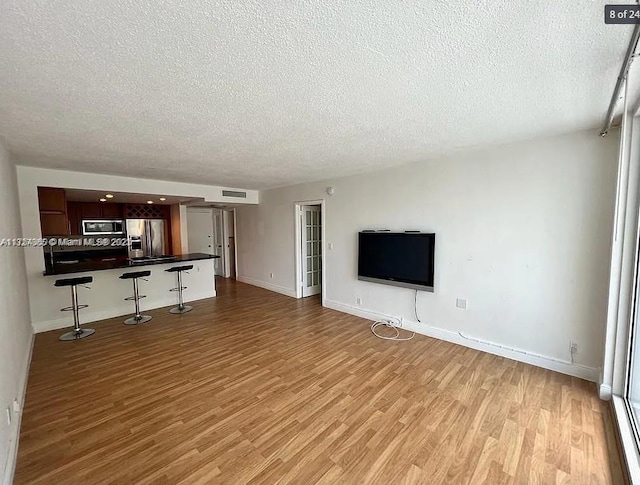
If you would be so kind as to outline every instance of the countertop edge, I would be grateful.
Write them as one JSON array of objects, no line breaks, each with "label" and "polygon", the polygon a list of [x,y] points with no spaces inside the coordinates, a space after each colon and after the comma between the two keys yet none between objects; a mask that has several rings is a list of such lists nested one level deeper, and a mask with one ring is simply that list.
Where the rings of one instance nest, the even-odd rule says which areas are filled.
[{"label": "countertop edge", "polygon": [[195,261],[213,259],[219,259],[221,256],[202,253],[191,253],[189,254],[176,256],[176,259],[165,261],[156,261],[142,262],[131,264],[115,265],[111,267],[98,267],[90,269],[85,268],[81,269],[65,268],[65,271],[48,271],[46,270],[41,273],[46,277],[53,276],[62,276],[81,273],[89,273],[98,271],[115,270],[132,270],[132,269],[155,265],[168,264],[173,264],[175,265],[191,261]]}]

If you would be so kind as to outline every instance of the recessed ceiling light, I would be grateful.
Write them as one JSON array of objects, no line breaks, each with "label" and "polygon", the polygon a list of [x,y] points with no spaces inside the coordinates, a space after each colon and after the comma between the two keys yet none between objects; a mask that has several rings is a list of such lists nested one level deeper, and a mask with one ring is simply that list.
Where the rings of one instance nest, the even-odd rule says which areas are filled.
[{"label": "recessed ceiling light", "polygon": [[166,201],[166,198],[164,197],[160,197],[159,200],[162,201]]},{"label": "recessed ceiling light", "polygon": [[111,194],[106,194],[106,198],[109,199],[113,198],[114,196]]},{"label": "recessed ceiling light", "polygon": [[99,198],[100,202],[106,202],[106,199],[105,198],[101,198],[100,200]]},{"label": "recessed ceiling light", "polygon": [[152,200],[148,200],[147,203],[148,204],[153,204],[153,201]]}]

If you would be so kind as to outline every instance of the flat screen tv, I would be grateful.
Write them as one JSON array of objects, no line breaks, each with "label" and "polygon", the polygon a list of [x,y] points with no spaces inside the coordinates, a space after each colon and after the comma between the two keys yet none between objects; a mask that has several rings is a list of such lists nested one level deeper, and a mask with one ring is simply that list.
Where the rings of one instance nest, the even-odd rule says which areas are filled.
[{"label": "flat screen tv", "polygon": [[363,231],[358,234],[358,280],[380,283],[425,291],[434,292],[434,263],[435,233],[415,233],[411,232],[403,233]]}]

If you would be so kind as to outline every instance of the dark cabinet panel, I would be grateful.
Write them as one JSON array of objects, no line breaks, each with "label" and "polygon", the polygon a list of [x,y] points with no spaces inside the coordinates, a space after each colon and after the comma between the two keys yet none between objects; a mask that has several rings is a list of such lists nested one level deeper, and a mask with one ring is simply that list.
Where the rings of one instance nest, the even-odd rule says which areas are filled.
[{"label": "dark cabinet panel", "polygon": [[67,212],[69,223],[70,231],[70,235],[82,235],[81,218],[82,220],[81,211],[81,204],[77,202],[68,202],[67,207]]},{"label": "dark cabinet panel", "polygon": [[102,213],[102,217],[106,219],[123,219],[123,209],[122,204],[114,203],[110,203],[109,202],[101,204]]},{"label": "dark cabinet panel", "polygon": [[51,236],[65,236],[69,234],[68,220],[65,213],[60,214],[42,213],[40,215],[42,236],[46,237]]},{"label": "dark cabinet panel", "polygon": [[82,202],[80,203],[81,211],[81,219],[123,219],[123,208],[122,204],[105,202],[107,203]]},{"label": "dark cabinet panel", "polygon": [[41,231],[43,236],[65,236],[69,235],[69,227],[67,215],[67,207],[65,190],[60,188],[42,187],[38,187],[38,198],[41,226]]},{"label": "dark cabinet panel", "polygon": [[45,187],[38,187],[38,192],[39,208],[40,212],[51,212],[66,213],[66,198],[65,189]]},{"label": "dark cabinet panel", "polygon": [[102,219],[102,210],[101,203],[85,202],[81,202],[81,219]]}]

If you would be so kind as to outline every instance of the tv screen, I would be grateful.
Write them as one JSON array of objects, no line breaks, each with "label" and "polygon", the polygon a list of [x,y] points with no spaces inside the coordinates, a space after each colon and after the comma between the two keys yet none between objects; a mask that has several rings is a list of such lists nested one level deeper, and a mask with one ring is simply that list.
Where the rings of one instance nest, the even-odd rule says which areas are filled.
[{"label": "tv screen", "polygon": [[368,232],[359,232],[358,249],[358,280],[380,283],[426,291],[434,291],[434,259],[435,233],[412,233]]}]

